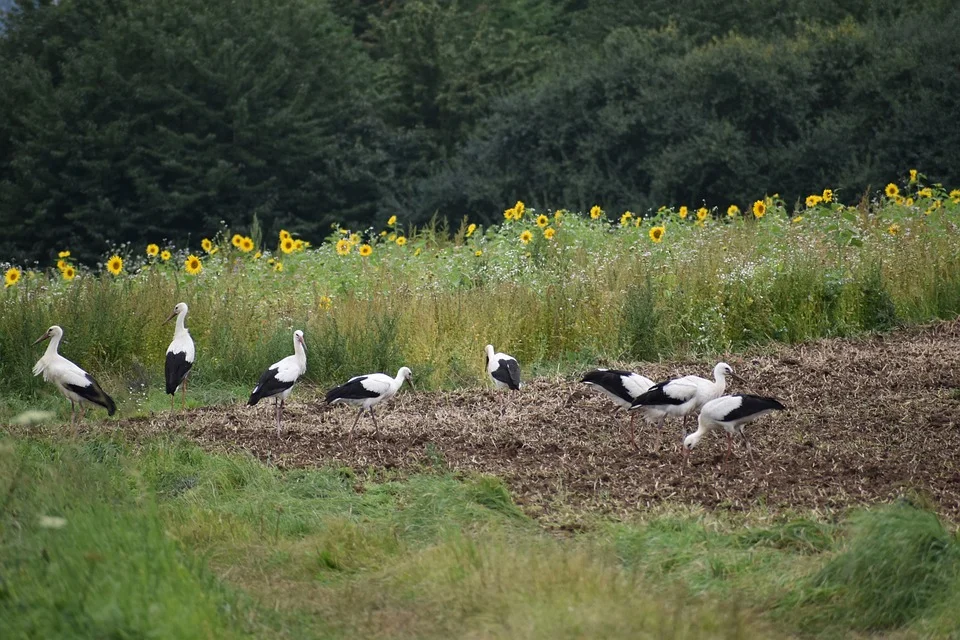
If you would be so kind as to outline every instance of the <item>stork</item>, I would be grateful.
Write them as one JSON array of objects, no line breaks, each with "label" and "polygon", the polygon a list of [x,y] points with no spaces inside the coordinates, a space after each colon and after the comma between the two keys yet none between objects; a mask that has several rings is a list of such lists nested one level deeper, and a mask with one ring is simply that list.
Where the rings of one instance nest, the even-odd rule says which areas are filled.
[{"label": "stork", "polygon": [[379,434],[379,430],[374,411],[374,407],[395,395],[406,379],[413,387],[412,374],[410,368],[404,366],[399,369],[395,378],[383,373],[376,373],[352,377],[345,383],[330,390],[325,397],[325,401],[329,404],[340,402],[360,407],[359,411],[350,431],[351,437],[364,411],[369,411],[375,425],[375,434]]},{"label": "stork", "polygon": [[[621,370],[596,369],[588,372],[584,375],[580,382],[596,389],[615,403],[618,408],[630,409],[634,400],[655,384],[651,379],[633,372]],[[636,416],[636,412],[630,412],[630,441],[636,449],[637,447],[635,439],[634,420]]]},{"label": "stork", "polygon": [[657,427],[661,428],[667,416],[682,416],[681,437],[686,436],[685,425],[687,416],[697,410],[705,404],[723,394],[726,387],[726,376],[741,380],[727,363],[721,362],[714,367],[714,381],[693,375],[668,380],[654,385],[634,400],[630,408],[631,411],[638,410],[650,417],[659,416]]},{"label": "stork", "polygon": [[502,353],[495,353],[492,345],[488,344],[485,348],[486,355],[487,371],[497,388],[508,388],[512,390],[519,390],[521,385],[520,376],[520,368],[516,359],[509,355]]},{"label": "stork", "polygon": [[724,465],[732,452],[733,437],[736,433],[745,441],[748,455],[752,455],[751,446],[743,431],[744,425],[774,411],[785,410],[785,406],[773,398],[747,394],[733,394],[719,397],[708,402],[702,407],[698,420],[698,430],[685,437],[683,444],[683,452],[684,462],[688,459],[690,452],[705,434],[722,427],[726,432],[728,446],[724,459]]},{"label": "stork", "polygon": [[257,385],[253,390],[248,401],[249,406],[256,405],[261,399],[273,397],[276,409],[276,416],[277,432],[279,437],[281,430],[281,419],[285,400],[291,393],[294,385],[297,381],[306,371],[306,356],[303,330],[296,330],[293,335],[294,339],[294,354],[286,357],[270,366],[261,376]]},{"label": "stork", "polygon": [[184,326],[185,318],[188,312],[188,307],[186,303],[181,302],[175,305],[173,313],[164,321],[164,325],[176,317],[176,325],[173,339],[166,352],[165,371],[166,393],[171,395],[171,411],[175,409],[175,393],[179,385],[182,390],[182,408],[186,408],[185,398],[187,387],[187,379],[193,365],[195,357],[195,346],[188,329]]},{"label": "stork", "polygon": [[64,332],[60,326],[53,325],[41,336],[33,344],[49,339],[49,343],[44,354],[32,369],[34,377],[42,373],[45,381],[53,382],[61,392],[71,403],[71,424],[76,433],[76,405],[80,404],[80,419],[82,422],[84,411],[84,401],[104,407],[110,417],[116,412],[116,406],[112,398],[106,394],[92,376],[75,364],[58,353],[58,348]]}]

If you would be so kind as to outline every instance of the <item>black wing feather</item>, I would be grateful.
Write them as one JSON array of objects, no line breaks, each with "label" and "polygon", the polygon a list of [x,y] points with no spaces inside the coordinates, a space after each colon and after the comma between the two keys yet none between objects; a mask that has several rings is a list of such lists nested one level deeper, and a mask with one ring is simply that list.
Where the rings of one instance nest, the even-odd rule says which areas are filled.
[{"label": "black wing feather", "polygon": [[587,383],[595,385],[622,399],[627,402],[632,402],[633,398],[623,383],[623,379],[632,375],[632,372],[619,370],[594,370],[585,374],[580,383]]},{"label": "black wing feather", "polygon": [[325,402],[330,403],[340,399],[344,399],[359,400],[378,397],[380,394],[370,390],[363,386],[362,382],[367,379],[367,376],[360,376],[330,390],[325,397]]},{"label": "black wing feather", "polygon": [[673,397],[666,394],[664,390],[667,385],[675,379],[671,379],[666,381],[656,384],[645,392],[633,400],[631,408],[643,406],[670,405],[682,405],[686,400]]},{"label": "black wing feather", "polygon": [[112,416],[116,410],[116,406],[114,400],[102,390],[100,386],[89,373],[85,373],[85,377],[90,384],[85,386],[66,384],[64,386],[86,400],[103,407],[108,410],[108,415]]},{"label": "black wing feather", "polygon": [[166,357],[165,368],[166,394],[173,394],[186,377],[190,371],[193,363],[187,361],[185,351],[178,353],[167,353]]},{"label": "black wing feather", "polygon": [[265,371],[251,395],[248,401],[248,406],[256,405],[259,400],[279,394],[294,386],[296,381],[283,382],[277,379],[276,375],[280,367],[272,367]]},{"label": "black wing feather", "polygon": [[765,411],[776,410],[785,410],[785,406],[776,399],[749,394],[734,394],[742,399],[740,406],[726,414],[723,418],[723,422],[739,420]]},{"label": "black wing feather", "polygon": [[502,359],[498,360],[499,367],[491,373],[492,377],[497,380],[507,385],[511,390],[519,390],[520,386],[520,368],[518,362],[514,359]]}]

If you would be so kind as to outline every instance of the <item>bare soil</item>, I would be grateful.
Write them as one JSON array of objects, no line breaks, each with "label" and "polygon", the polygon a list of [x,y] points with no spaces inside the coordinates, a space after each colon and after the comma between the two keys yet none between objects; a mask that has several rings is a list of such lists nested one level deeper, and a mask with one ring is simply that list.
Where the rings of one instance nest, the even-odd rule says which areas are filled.
[{"label": "bare soil", "polygon": [[[749,460],[740,444],[728,466],[721,465],[726,445],[721,433],[703,438],[685,468],[680,463],[680,421],[668,419],[659,450],[656,430],[638,419],[640,452],[626,443],[627,412],[612,413],[612,404],[595,392],[566,403],[578,386],[576,380],[532,379],[518,393],[472,389],[450,392],[412,392],[408,386],[377,411],[381,430],[376,436],[369,416],[363,416],[352,439],[347,436],[357,411],[341,405],[327,406],[305,389],[295,391],[285,413],[284,432],[278,437],[273,424],[273,405],[200,408],[175,418],[165,415],[120,421],[119,429],[145,435],[165,431],[181,432],[210,449],[243,450],[281,467],[346,466],[362,472],[404,474],[436,469],[493,474],[505,480],[520,506],[532,515],[549,519],[571,511],[626,515],[665,501],[740,511],[761,506],[775,511],[817,509],[826,512],[907,495],[922,496],[947,516],[960,516],[960,320],[855,340],[834,339],[799,345],[770,347],[759,353],[725,358],[747,382],[734,382],[729,391],[775,396],[789,408],[746,426],[757,456]],[[714,361],[647,363],[637,369],[654,380],[690,373],[710,377]]]}]

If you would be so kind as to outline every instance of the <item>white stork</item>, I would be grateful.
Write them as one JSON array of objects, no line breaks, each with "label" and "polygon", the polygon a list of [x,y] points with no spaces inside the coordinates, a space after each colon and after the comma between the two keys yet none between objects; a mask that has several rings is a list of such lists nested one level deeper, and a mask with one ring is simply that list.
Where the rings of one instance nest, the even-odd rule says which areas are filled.
[{"label": "white stork", "polygon": [[[621,370],[596,369],[588,372],[584,375],[580,382],[596,389],[615,403],[618,408],[630,409],[634,400],[655,384],[651,379],[633,372]],[[634,424],[636,413],[630,412],[630,442],[636,447]]]},{"label": "white stork", "polygon": [[276,408],[276,414],[277,432],[279,437],[281,430],[281,418],[285,400],[290,394],[295,383],[306,371],[307,364],[303,331],[297,330],[293,333],[294,341],[294,354],[286,357],[270,366],[261,376],[248,401],[248,405],[252,406],[257,404],[261,399],[273,397]]},{"label": "white stork", "polygon": [[520,376],[520,368],[516,359],[509,355],[502,353],[495,353],[492,345],[488,344],[485,348],[486,355],[487,371],[497,388],[508,388],[512,390],[519,390],[521,385]]},{"label": "white stork", "polygon": [[187,379],[193,365],[195,357],[195,346],[188,329],[184,326],[185,318],[188,312],[188,307],[186,303],[181,302],[175,305],[173,312],[163,323],[164,325],[176,317],[176,325],[173,339],[166,352],[165,371],[166,393],[171,395],[171,410],[174,411],[175,399],[175,393],[179,385],[182,390],[182,408],[186,408],[185,399],[187,387]]},{"label": "white stork", "polygon": [[726,376],[741,380],[734,373],[731,366],[721,361],[713,369],[715,381],[692,375],[668,380],[654,385],[634,400],[630,408],[631,411],[638,410],[650,417],[659,416],[657,426],[661,428],[667,416],[683,416],[681,437],[686,435],[685,425],[687,416],[696,411],[706,403],[722,395],[726,387]]},{"label": "white stork", "polygon": [[92,376],[75,364],[58,353],[58,348],[64,332],[61,327],[54,325],[32,344],[37,344],[43,340],[51,339],[44,354],[34,366],[32,371],[34,376],[42,373],[45,381],[53,382],[61,392],[71,403],[71,424],[76,432],[76,404],[80,404],[80,418],[82,422],[84,411],[84,401],[104,407],[111,417],[115,412],[116,406],[112,398],[106,394]]},{"label": "white stork", "polygon": [[733,435],[737,434],[741,436],[746,444],[747,453],[752,455],[751,446],[743,431],[743,425],[774,411],[785,410],[785,406],[773,398],[747,394],[733,394],[719,397],[708,402],[702,407],[698,420],[698,430],[685,437],[683,444],[684,461],[688,458],[690,452],[705,434],[716,429],[723,428],[726,432],[728,446],[724,460],[724,465],[732,452]]},{"label": "white stork", "polygon": [[325,397],[325,401],[329,404],[340,402],[361,407],[350,431],[350,437],[365,410],[369,411],[375,425],[375,433],[379,434],[379,430],[374,411],[374,407],[395,395],[401,387],[404,380],[408,380],[413,387],[412,371],[406,366],[399,368],[396,378],[382,373],[376,373],[352,377],[346,383],[330,390]]}]

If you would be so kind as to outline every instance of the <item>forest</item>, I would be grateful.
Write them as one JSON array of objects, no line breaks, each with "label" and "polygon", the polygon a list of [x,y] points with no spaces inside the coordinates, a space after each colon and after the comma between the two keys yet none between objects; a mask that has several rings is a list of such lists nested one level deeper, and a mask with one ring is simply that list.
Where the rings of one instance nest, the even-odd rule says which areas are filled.
[{"label": "forest", "polygon": [[788,204],[830,187],[840,202],[856,203],[915,166],[933,183],[960,183],[960,38],[960,7],[949,0],[927,0],[908,4],[887,0],[791,0],[783,2],[680,0],[408,0],[250,0],[239,2],[100,0],[15,0],[3,15],[0,67],[0,260],[50,262],[58,245],[69,244],[77,260],[92,264],[124,244],[163,238],[174,244],[195,243],[212,229],[250,227],[254,217],[267,235],[282,228],[319,242],[337,224],[363,229],[394,214],[413,226],[492,222],[517,199],[538,210],[586,210],[596,203],[616,215],[626,210],[649,216],[661,206],[748,207],[758,194],[775,192]]}]

